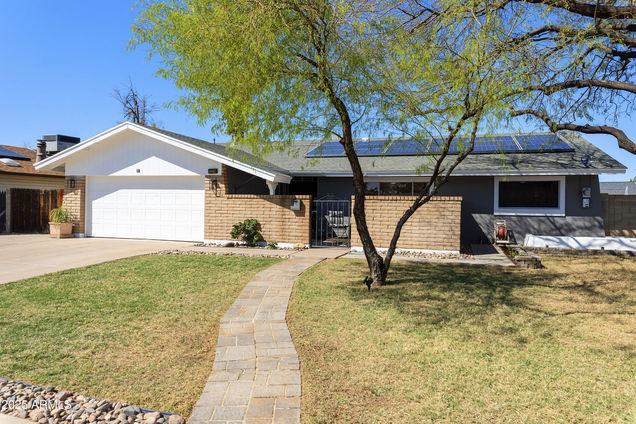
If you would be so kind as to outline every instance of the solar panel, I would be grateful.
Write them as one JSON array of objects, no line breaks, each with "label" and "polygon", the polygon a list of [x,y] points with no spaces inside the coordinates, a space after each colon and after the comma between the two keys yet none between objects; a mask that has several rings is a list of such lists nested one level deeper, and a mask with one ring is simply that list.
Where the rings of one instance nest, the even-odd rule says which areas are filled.
[{"label": "solar panel", "polygon": [[0,157],[3,158],[20,159],[25,160],[29,160],[29,158],[13,151],[1,146],[0,147]]},{"label": "solar panel", "polygon": [[536,135],[521,135],[516,137],[521,147],[524,152],[548,152],[571,151],[575,150],[571,146],[563,141],[555,134],[538,134]]},{"label": "solar panel", "polygon": [[[522,153],[572,151],[572,147],[560,139],[554,134],[537,134],[518,136],[507,135],[501,136],[482,136],[475,139],[474,153]],[[446,138],[427,138],[420,140],[416,139],[398,140],[382,139],[362,140],[355,142],[355,148],[358,156],[408,156],[441,153],[446,143]],[[343,146],[338,141],[328,141],[307,153],[305,157],[341,157],[345,155]],[[470,141],[467,137],[459,138],[452,140],[449,150],[449,154],[457,154],[467,149]]]}]

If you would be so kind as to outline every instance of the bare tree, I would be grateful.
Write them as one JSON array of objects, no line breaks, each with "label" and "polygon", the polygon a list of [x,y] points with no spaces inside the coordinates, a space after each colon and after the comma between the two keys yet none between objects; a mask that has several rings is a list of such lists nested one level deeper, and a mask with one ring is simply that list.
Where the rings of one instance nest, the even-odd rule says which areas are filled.
[{"label": "bare tree", "polygon": [[154,125],[154,121],[152,117],[153,112],[159,110],[159,107],[149,101],[149,97],[139,93],[130,80],[129,82],[129,86],[126,91],[123,92],[115,87],[113,90],[113,97],[121,104],[123,115],[126,120],[137,124],[146,125]]}]

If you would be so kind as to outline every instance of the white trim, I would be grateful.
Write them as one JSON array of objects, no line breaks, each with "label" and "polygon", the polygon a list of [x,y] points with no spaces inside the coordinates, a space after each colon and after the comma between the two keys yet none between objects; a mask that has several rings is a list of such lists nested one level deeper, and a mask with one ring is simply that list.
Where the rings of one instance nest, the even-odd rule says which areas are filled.
[{"label": "white trim", "polygon": [[[565,194],[566,190],[565,183],[565,176],[512,176],[508,177],[494,177],[494,184],[493,207],[493,215],[499,215],[522,216],[565,216]],[[503,181],[558,181],[559,197],[557,208],[545,208],[499,207],[499,183]]]},{"label": "white trim", "polygon": [[277,182],[270,181],[266,181],[266,184],[269,190],[269,195],[275,195],[278,184]]},{"label": "white trim", "polygon": [[[450,176],[539,176],[583,175],[618,174],[622,174],[626,173],[626,169],[604,168],[605,169],[582,170],[523,170],[474,170],[454,171]],[[412,172],[403,172],[387,171],[385,172],[364,172],[364,178],[379,178],[386,177],[390,178],[399,177],[397,178],[408,177],[414,178],[421,177],[430,177],[432,173],[423,172],[419,174]],[[325,177],[352,177],[352,173],[344,171],[340,172],[327,171],[323,172],[317,171],[290,171],[290,175],[300,177],[306,176]]]},{"label": "white trim", "polygon": [[211,159],[268,181],[284,183],[289,183],[292,177],[288,175],[269,172],[235,160],[223,155],[218,154],[177,139],[130,122],[125,122],[60,152],[33,165],[36,170],[46,170],[54,168],[61,165],[62,160],[75,153],[125,130],[132,130],[166,143],[206,158]]},{"label": "white trim", "polygon": [[[397,253],[414,253],[437,254],[460,255],[460,251],[442,250],[418,249],[410,249],[396,248],[395,251]],[[353,246],[349,249],[353,253],[363,253],[363,247],[359,246]],[[376,251],[384,253],[389,249],[385,248],[377,248]]]}]

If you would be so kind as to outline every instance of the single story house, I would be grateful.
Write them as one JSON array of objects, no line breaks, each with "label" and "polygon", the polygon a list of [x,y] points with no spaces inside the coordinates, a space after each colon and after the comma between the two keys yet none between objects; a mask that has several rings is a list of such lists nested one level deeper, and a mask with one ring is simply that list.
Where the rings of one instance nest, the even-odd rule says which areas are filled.
[{"label": "single story house", "polygon": [[7,232],[20,232],[45,231],[49,208],[57,206],[57,199],[56,190],[63,190],[65,182],[64,173],[59,171],[37,170],[34,167],[37,158],[34,150],[28,148],[5,145],[0,145],[0,233]]},{"label": "single story house", "polygon": [[[353,189],[351,171],[338,142],[322,140],[294,141],[288,150],[261,157],[258,153],[231,148],[159,129],[125,122],[35,164],[37,170],[66,173],[65,202],[74,215],[74,231],[78,236],[142,238],[218,242],[228,241],[232,224],[247,218],[258,218],[265,239],[283,244],[360,246],[351,216]],[[557,133],[511,134],[480,138],[475,152],[459,165],[448,182],[434,198],[417,212],[405,226],[398,248],[458,252],[461,245],[491,241],[495,221],[503,220],[519,242],[526,234],[590,236],[604,236],[598,174],[625,173],[625,167],[576,133]],[[422,142],[432,147],[431,141],[365,139],[356,141],[368,191],[366,205],[369,228],[379,247],[387,246],[395,223],[429,175],[427,157],[420,154]]]},{"label": "single story house", "polygon": [[626,181],[622,182],[600,182],[600,190],[601,194],[616,195],[636,195],[636,181]]}]

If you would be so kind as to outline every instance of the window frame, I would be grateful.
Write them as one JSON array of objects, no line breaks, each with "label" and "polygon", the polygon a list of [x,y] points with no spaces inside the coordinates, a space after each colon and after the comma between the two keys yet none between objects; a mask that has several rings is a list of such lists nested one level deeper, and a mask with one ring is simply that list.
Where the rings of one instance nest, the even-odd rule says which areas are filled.
[{"label": "window frame", "polygon": [[[509,176],[505,177],[494,177],[494,192],[493,211],[494,215],[508,215],[531,216],[565,216],[565,194],[566,189],[565,184],[565,176]],[[499,182],[513,182],[515,181],[557,181],[559,193],[558,196],[558,207],[554,208],[550,207],[499,207]]]}]

